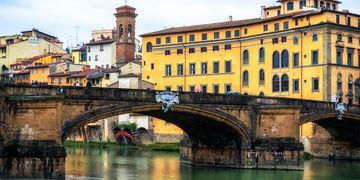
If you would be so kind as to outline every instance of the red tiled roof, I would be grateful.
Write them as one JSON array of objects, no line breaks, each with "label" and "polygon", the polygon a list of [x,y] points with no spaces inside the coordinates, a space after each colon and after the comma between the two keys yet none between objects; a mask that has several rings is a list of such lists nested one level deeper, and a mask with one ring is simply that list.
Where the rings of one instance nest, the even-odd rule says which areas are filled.
[{"label": "red tiled roof", "polygon": [[241,20],[223,22],[207,24],[195,25],[191,26],[177,27],[167,29],[153,32],[140,35],[142,37],[157,35],[170,34],[177,33],[192,32],[206,30],[217,29],[233,27],[237,27],[242,26],[249,25],[257,23],[266,22],[279,19],[292,17],[298,15],[305,13],[311,12],[312,10],[310,11],[304,11],[285,14],[274,17],[262,19],[261,18],[257,18]]},{"label": "red tiled roof", "polygon": [[82,71],[70,71],[66,72],[62,72],[50,74],[49,77],[57,77],[66,76],[70,76],[77,73],[80,73]]},{"label": "red tiled roof", "polygon": [[49,64],[42,64],[34,66],[30,66],[26,68],[28,69],[33,69],[45,67],[49,67],[51,65],[58,64],[56,63],[53,63]]},{"label": "red tiled roof", "polygon": [[88,75],[89,74],[102,70],[103,69],[90,69],[88,70],[82,71],[78,73],[73,74],[69,77],[75,77],[73,78],[78,77],[84,77]]},{"label": "red tiled roof", "polygon": [[116,41],[113,39],[104,39],[106,40],[92,41],[91,41],[85,45],[92,45],[105,44],[112,43]]},{"label": "red tiled roof", "polygon": [[133,73],[128,73],[130,74],[121,75],[117,76],[120,78],[133,77],[139,77],[141,76]]},{"label": "red tiled roof", "polygon": [[16,75],[29,74],[30,72],[30,71],[26,69],[27,70],[23,70],[19,72],[13,74]]}]

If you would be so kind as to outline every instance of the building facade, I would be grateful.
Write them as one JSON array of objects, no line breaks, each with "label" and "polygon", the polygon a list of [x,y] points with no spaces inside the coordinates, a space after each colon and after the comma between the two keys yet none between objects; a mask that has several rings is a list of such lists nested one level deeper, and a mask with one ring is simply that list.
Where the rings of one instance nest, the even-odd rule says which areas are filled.
[{"label": "building facade", "polygon": [[92,68],[100,67],[103,68],[109,68],[116,65],[116,45],[115,40],[111,39],[101,39],[103,40],[95,41],[90,41],[87,45],[86,43],[87,51],[87,65],[89,65],[91,69]]},{"label": "building facade", "polygon": [[141,35],[143,44],[143,62],[142,75],[144,80],[154,83],[156,90],[187,91],[198,91],[210,93],[227,93],[238,92],[244,94],[260,96],[271,96],[326,101],[342,101],[348,104],[359,104],[360,92],[355,82],[360,82],[360,15],[339,10],[340,1],[332,0],[279,0],[280,6],[262,7],[261,18],[241,20],[234,20],[230,17],[228,22],[188,26],[166,29]]}]

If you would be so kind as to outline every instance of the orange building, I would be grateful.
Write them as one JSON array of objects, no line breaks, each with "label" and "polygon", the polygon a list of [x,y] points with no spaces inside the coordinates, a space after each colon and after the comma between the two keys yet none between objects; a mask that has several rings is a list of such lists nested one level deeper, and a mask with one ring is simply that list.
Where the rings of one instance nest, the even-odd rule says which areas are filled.
[{"label": "orange building", "polygon": [[36,82],[41,83],[47,83],[48,81],[48,77],[50,73],[50,65],[52,64],[41,64],[43,65],[39,65],[27,67],[28,70],[29,68],[30,74],[30,83]]}]

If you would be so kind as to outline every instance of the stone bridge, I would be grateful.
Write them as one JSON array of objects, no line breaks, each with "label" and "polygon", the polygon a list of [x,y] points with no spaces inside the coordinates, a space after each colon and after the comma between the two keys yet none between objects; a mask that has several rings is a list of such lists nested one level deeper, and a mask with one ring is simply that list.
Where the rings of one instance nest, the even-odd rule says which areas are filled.
[{"label": "stone bridge", "polygon": [[89,89],[72,87],[37,87],[13,85],[0,85],[0,92],[0,156],[0,177],[23,177],[64,178],[65,170],[64,166],[66,154],[62,144],[70,134],[85,125],[105,118],[128,113],[135,113],[159,118],[176,125],[185,131],[188,137],[181,142],[181,162],[201,166],[242,168],[301,169],[303,146],[300,142],[299,128],[302,123],[312,122],[324,127],[333,137],[329,142],[316,144],[313,148],[322,156],[330,154],[339,158],[359,158],[360,130],[360,107],[350,106],[341,121],[337,119],[339,113],[334,110],[334,103],[292,99],[259,97],[232,95],[223,95],[192,93],[179,93],[179,99],[180,103],[175,105],[172,110],[166,113],[162,110],[162,105],[156,101],[156,91],[141,90],[93,88]]}]

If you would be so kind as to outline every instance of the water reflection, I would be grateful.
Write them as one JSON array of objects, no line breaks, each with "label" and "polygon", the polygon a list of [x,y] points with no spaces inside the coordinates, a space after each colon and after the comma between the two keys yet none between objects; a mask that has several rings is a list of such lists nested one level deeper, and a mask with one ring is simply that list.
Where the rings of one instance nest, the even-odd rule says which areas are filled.
[{"label": "water reflection", "polygon": [[304,171],[284,171],[252,170],[224,169],[193,167],[186,165],[181,165],[179,161],[179,153],[154,152],[140,151],[131,149],[119,148],[106,149],[98,148],[67,148],[68,156],[66,160],[66,169],[67,179],[103,179],[108,180],[119,179],[123,180],[142,179],[165,180],[172,179],[176,180],[180,179],[189,180],[226,180],[230,179],[272,180],[344,180],[356,180],[360,179],[360,162],[354,162],[340,161],[332,162],[325,160],[318,160],[308,161],[304,163]]}]

